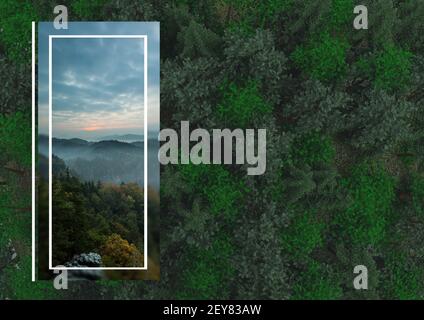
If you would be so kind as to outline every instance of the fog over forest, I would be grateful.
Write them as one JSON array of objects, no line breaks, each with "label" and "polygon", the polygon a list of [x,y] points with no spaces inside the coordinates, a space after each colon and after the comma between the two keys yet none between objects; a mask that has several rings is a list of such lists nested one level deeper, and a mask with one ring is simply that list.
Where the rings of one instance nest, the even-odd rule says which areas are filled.
[{"label": "fog over forest", "polygon": [[[65,165],[74,174],[84,181],[95,181],[119,183],[137,182],[142,188],[144,185],[144,147],[143,136],[127,134],[129,135],[104,137],[109,140],[93,141],[89,141],[77,138],[69,139],[52,138],[54,160],[53,158],[53,170],[64,166],[56,166],[57,161],[63,160]],[[148,139],[149,168],[158,169],[158,162],[157,158],[158,148],[158,143],[152,139]],[[39,152],[48,159],[48,136],[41,135],[39,141]],[[149,184],[157,190],[159,186],[159,179],[156,175],[152,174],[149,180]],[[141,140],[133,140],[136,138]]]}]

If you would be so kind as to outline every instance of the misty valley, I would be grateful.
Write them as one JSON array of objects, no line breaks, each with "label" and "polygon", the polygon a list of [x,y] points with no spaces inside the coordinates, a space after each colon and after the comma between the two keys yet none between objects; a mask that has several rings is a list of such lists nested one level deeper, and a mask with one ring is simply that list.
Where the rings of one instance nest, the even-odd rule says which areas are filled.
[{"label": "misty valley", "polygon": [[[118,184],[123,183],[134,182],[143,187],[144,183],[144,147],[143,136],[130,134],[119,136],[108,136],[99,141],[89,141],[77,138],[69,139],[52,138],[53,152],[53,173],[58,174],[66,166],[72,174],[84,181],[91,181],[110,182]],[[48,176],[48,136],[41,135],[39,139],[39,147],[41,172]],[[148,155],[149,167],[152,171],[159,170],[157,158],[158,148],[158,143],[151,139],[148,139]],[[149,176],[149,186],[157,190],[159,186],[159,181],[157,176],[153,174]]]},{"label": "misty valley", "polygon": [[[68,267],[142,267],[144,263],[144,187],[144,145],[143,136],[133,135],[108,136],[97,141],[89,141],[77,138],[69,139],[52,138],[52,261],[54,266],[61,265]],[[159,164],[157,159],[158,141],[151,138],[148,142],[148,157],[149,173],[148,190],[149,211],[152,215],[150,220],[153,226],[158,218]],[[39,194],[40,202],[44,204],[40,213],[41,223],[41,233],[47,232],[47,211],[44,206],[48,204],[48,189],[49,141],[47,136],[40,134],[38,147],[39,153],[40,190]],[[72,270],[71,275],[78,278],[137,278],[147,276],[142,273],[93,270],[89,272]],[[156,253],[154,238],[148,259],[153,267],[152,272],[158,270],[150,260]],[[45,242],[40,249],[41,255],[46,256],[48,249]]]}]

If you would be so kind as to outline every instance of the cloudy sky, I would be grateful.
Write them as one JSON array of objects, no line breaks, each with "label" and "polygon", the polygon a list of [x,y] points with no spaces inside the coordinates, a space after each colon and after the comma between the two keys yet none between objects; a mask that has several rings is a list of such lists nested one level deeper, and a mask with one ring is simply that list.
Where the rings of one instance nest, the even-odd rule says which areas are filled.
[{"label": "cloudy sky", "polygon": [[[144,39],[130,38],[52,38],[52,100],[53,136],[67,138],[99,139],[103,136],[115,134],[143,134],[144,114],[143,96],[144,92]],[[48,92],[48,70],[44,68],[40,72],[47,76],[40,75],[40,96],[39,103],[41,122],[45,124],[48,117],[48,109],[48,94],[47,101],[43,101],[43,90]],[[100,31],[104,34],[134,34],[136,29],[133,24],[129,24],[127,29],[125,25],[109,24],[105,23],[100,30],[87,30],[86,34],[96,34]],[[158,97],[150,96],[150,87],[158,90],[159,82],[155,83],[149,83],[149,101],[148,112],[158,108]],[[80,24],[77,29],[78,33],[83,34],[84,26]],[[157,125],[158,119],[149,118],[150,123]],[[158,70],[158,61],[153,61],[149,67],[149,73],[152,65],[156,64]],[[154,110],[153,116],[158,115],[158,110]],[[75,32],[69,32],[61,34],[75,34]],[[46,37],[51,32],[45,32]],[[139,29],[140,34],[145,34]]]}]

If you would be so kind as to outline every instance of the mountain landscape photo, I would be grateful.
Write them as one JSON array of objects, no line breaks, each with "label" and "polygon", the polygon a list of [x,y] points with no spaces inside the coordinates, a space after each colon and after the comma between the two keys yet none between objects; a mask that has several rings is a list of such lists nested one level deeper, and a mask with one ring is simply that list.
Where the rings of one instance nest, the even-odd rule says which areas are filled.
[{"label": "mountain landscape photo", "polygon": [[[146,198],[152,211],[152,220],[148,222],[153,226],[158,217],[154,212],[159,205],[159,164],[157,158],[159,143],[157,125],[146,118],[144,90],[145,68],[144,64],[145,44],[142,38],[127,39],[104,36],[97,38],[56,38],[52,44],[52,69],[51,122],[48,127],[42,122],[39,128],[38,144],[40,240],[41,271],[46,279],[50,277],[46,262],[51,260],[52,267],[62,265],[75,268],[100,268],[98,272],[72,272],[72,277],[88,279],[126,279],[146,277],[141,271],[119,274],[110,268],[142,268],[157,255],[154,244],[147,255],[147,239],[154,237],[153,233],[147,234],[146,219],[147,215]],[[47,96],[42,89],[38,98],[46,106]],[[47,110],[40,108],[41,119],[47,114]],[[49,172],[49,160],[52,166],[51,176]],[[48,209],[51,197],[51,217]],[[51,236],[51,244],[47,240]]]}]

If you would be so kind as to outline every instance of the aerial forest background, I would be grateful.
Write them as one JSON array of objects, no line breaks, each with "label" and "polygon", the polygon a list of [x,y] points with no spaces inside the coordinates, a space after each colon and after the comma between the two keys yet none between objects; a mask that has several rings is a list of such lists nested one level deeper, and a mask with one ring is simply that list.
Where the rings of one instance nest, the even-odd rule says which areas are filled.
[{"label": "aerial forest background", "polygon": [[[161,281],[79,281],[70,283],[68,290],[55,291],[50,281],[31,281],[31,21],[53,21],[54,0],[27,1],[1,0],[0,5],[0,298],[155,299],[424,299],[424,136],[424,2],[417,0],[263,0],[191,0],[171,1],[87,0],[61,1],[69,8],[69,21],[161,21],[161,127],[179,129],[181,120],[189,120],[191,128],[267,128],[267,170],[263,176],[247,176],[244,166],[190,165],[169,165],[161,167]],[[369,269],[369,290],[356,291],[353,287],[353,267],[362,264]],[[369,13],[369,30],[355,30],[353,7],[358,4],[366,5]]]}]

